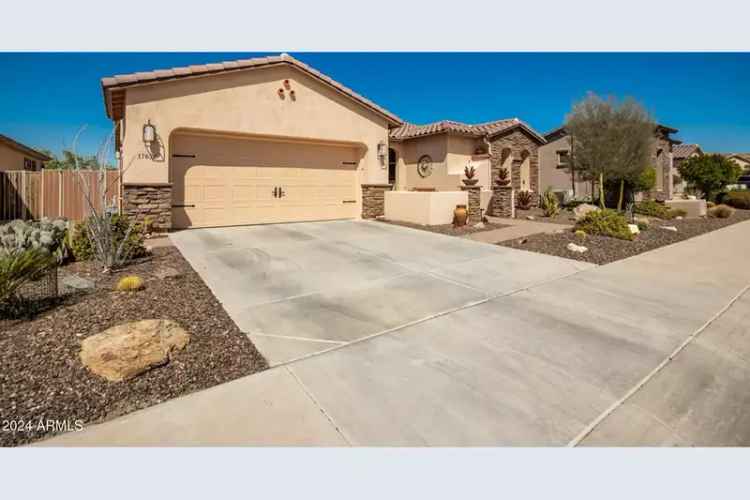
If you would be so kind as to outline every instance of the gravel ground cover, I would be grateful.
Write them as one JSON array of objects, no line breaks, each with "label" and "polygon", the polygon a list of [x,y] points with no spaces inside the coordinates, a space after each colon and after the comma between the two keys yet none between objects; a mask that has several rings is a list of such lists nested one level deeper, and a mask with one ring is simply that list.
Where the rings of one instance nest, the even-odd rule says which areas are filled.
[{"label": "gravel ground cover", "polygon": [[[571,231],[551,234],[536,234],[526,238],[509,240],[498,244],[503,246],[563,257],[598,264],[606,264],[712,231],[740,222],[750,220],[750,210],[738,210],[728,219],[703,218],[699,219],[665,220],[650,218],[651,224],[650,228],[642,232],[632,241],[621,240],[602,236],[588,235],[584,241],[579,240]],[[588,252],[576,253],[566,249],[570,242],[588,247]],[[659,226],[673,226],[677,228],[676,232],[663,229]]]},{"label": "gravel ground cover", "polygon": [[561,208],[560,213],[553,217],[546,217],[543,210],[540,208],[532,208],[527,210],[523,210],[516,208],[516,219],[528,219],[529,216],[533,217],[534,221],[567,225],[571,225],[575,223],[575,218],[573,212],[567,209]]},{"label": "gravel ground cover", "polygon": [[451,224],[428,226],[405,222],[382,219],[377,219],[378,221],[390,224],[402,226],[437,233],[454,236],[461,236],[474,233],[509,227],[510,225],[494,223],[484,223],[483,227],[479,227],[467,225],[455,227]]},{"label": "gravel ground cover", "polygon": [[[0,446],[22,445],[75,427],[77,422],[84,426],[119,416],[175,397],[223,383],[267,368],[266,361],[246,336],[237,328],[208,288],[175,248],[157,248],[151,257],[142,259],[111,275],[104,275],[91,263],[74,263],[60,269],[60,277],[73,273],[93,281],[96,286],[92,292],[64,294],[56,304],[29,320],[0,320]],[[81,340],[118,324],[142,319],[170,319],[179,323],[191,335],[190,343],[182,350],[175,353],[168,364],[153,369],[128,381],[112,383],[89,372],[78,360]],[[116,283],[123,275],[137,275],[145,280],[146,289],[138,292],[113,292]],[[166,268],[175,269],[181,275],[162,279],[156,275]],[[39,425],[40,421],[53,421],[55,425]],[[11,432],[22,424],[25,429]]]}]

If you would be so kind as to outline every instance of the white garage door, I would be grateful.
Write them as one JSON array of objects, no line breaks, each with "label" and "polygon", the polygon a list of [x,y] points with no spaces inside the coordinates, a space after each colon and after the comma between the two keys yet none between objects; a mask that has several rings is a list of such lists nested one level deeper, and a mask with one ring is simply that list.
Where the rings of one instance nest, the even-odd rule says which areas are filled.
[{"label": "white garage door", "polygon": [[357,200],[357,169],[359,153],[354,147],[203,136],[185,134],[174,136],[170,165],[173,185],[173,227],[188,228],[282,222],[340,219],[356,217],[360,209]]}]

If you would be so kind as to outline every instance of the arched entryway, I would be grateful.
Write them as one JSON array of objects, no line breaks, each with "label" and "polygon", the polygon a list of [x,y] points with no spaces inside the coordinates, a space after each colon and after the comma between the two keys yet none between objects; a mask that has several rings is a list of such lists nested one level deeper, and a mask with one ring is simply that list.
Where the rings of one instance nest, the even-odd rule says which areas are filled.
[{"label": "arched entryway", "polygon": [[397,167],[397,154],[395,150],[389,147],[388,154],[388,184],[395,185],[397,177],[396,173]]}]

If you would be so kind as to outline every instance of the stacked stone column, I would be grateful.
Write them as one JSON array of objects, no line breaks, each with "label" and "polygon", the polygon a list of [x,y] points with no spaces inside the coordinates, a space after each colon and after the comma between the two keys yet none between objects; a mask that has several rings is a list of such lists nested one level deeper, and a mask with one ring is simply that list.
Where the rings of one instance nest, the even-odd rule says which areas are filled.
[{"label": "stacked stone column", "polygon": [[165,232],[170,230],[172,226],[171,212],[172,190],[172,184],[166,183],[134,184],[128,183],[123,185],[123,214],[139,223],[143,223],[148,217],[152,222],[152,227],[157,232]]},{"label": "stacked stone column", "polygon": [[515,192],[513,186],[495,186],[493,190],[492,205],[492,214],[497,217],[515,218]]},{"label": "stacked stone column", "polygon": [[385,196],[385,192],[392,190],[392,184],[362,184],[362,219],[369,219],[379,217],[384,215]]},{"label": "stacked stone column", "polygon": [[468,215],[467,220],[467,225],[475,225],[482,221],[480,201],[481,186],[467,186],[461,186],[461,190],[466,191],[468,199],[467,212]]}]

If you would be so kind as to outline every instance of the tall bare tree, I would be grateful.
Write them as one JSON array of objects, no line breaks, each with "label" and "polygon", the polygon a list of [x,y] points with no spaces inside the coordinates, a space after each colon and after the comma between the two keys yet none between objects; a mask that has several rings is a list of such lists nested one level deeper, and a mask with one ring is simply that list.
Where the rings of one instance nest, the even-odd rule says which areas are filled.
[{"label": "tall bare tree", "polygon": [[655,124],[648,112],[638,103],[630,98],[620,102],[611,97],[605,100],[593,93],[589,93],[586,98],[574,105],[572,111],[566,118],[565,127],[571,138],[572,151],[571,160],[575,170],[582,171],[590,178],[598,179],[600,207],[605,208],[604,181],[619,181],[618,210],[622,209],[624,187],[627,182],[634,182],[647,166],[653,145]]},{"label": "tall bare tree", "polygon": [[[129,221],[124,235],[120,234],[116,227],[117,201],[123,173],[127,168],[123,162],[120,166],[117,182],[110,182],[107,173],[112,169],[107,167],[111,156],[114,137],[114,131],[110,133],[100,146],[95,157],[95,161],[91,163],[83,163],[79,161],[80,156],[76,152],[79,137],[85,130],[87,126],[83,126],[75,136],[71,150],[74,161],[74,169],[81,185],[89,216],[85,220],[85,229],[96,259],[102,266],[103,272],[108,272],[124,264],[131,257],[127,253],[129,237],[136,227],[135,220]],[[92,183],[92,178],[88,173],[97,172]]]}]

